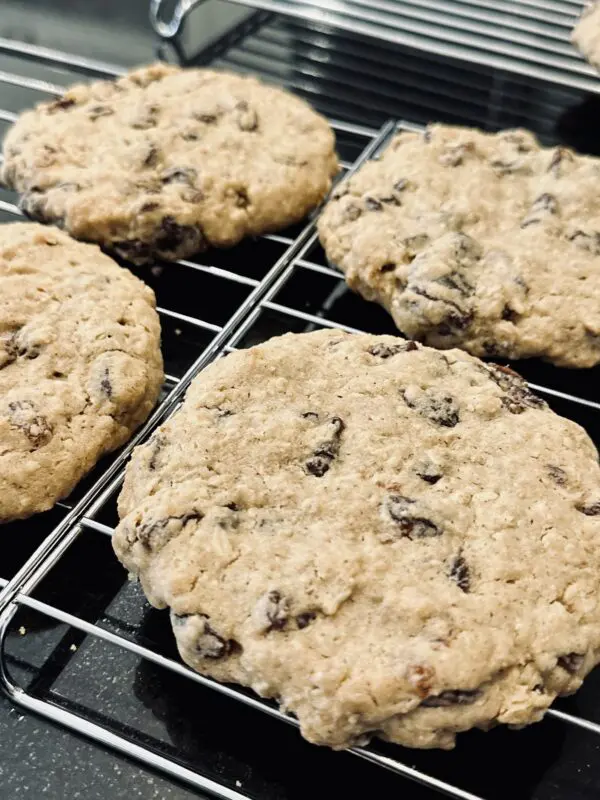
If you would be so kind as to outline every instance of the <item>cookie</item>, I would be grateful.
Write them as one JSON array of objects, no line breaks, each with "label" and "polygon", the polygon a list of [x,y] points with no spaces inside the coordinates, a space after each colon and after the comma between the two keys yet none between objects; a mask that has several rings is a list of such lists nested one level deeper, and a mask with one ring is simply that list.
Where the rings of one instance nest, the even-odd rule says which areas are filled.
[{"label": "cookie", "polygon": [[583,10],[579,19],[572,33],[571,40],[574,45],[586,59],[590,63],[595,67],[600,69],[600,4],[596,0],[592,0],[592,2],[588,2]]},{"label": "cookie", "polygon": [[0,225],[0,523],[24,517],[50,508],[61,498],[66,496],[102,455],[124,443],[149,414],[159,394],[163,378],[159,322],[152,290],[93,246],[76,242],[60,230],[31,223]]},{"label": "cookie", "polygon": [[299,221],[325,197],[338,167],[333,132],[327,122],[298,97],[249,77],[203,69],[185,69],[159,64],[137,70],[117,80],[72,86],[63,97],[24,113],[5,137],[3,181],[22,194],[22,208],[33,219],[58,225],[79,239],[97,242],[137,264],[157,258],[178,258],[204,250],[210,245],[228,248],[246,236],[264,233]]},{"label": "cookie", "polygon": [[539,357],[565,367],[590,367],[600,362],[600,239],[597,222],[600,206],[597,189],[600,159],[580,156],[565,148],[541,148],[532,134],[520,129],[489,134],[470,129],[434,125],[423,134],[403,132],[394,139],[378,161],[370,161],[336,190],[319,221],[320,238],[330,260],[344,271],[348,284],[367,299],[382,303],[404,335],[441,349],[459,346],[475,355],[511,358]]},{"label": "cookie", "polygon": [[452,747],[456,732],[501,723],[518,726],[539,720],[557,695],[574,691],[600,657],[600,469],[594,445],[579,426],[554,414],[513,371],[482,362],[457,349],[445,353],[394,337],[347,334],[333,330],[282,337],[223,358],[206,369],[192,384],[181,409],[134,452],[119,502],[121,520],[113,540],[118,559],[140,580],[152,605],[169,608],[181,658],[204,675],[248,686],[298,717],[303,735],[311,741],[340,749],[377,735],[410,747]]}]

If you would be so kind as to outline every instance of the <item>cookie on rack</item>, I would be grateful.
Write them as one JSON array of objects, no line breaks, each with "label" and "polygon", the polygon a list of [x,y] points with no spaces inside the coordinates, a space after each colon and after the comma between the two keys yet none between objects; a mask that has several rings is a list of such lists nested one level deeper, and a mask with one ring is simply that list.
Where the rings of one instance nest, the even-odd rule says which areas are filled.
[{"label": "cookie on rack", "polygon": [[382,303],[404,335],[441,349],[459,346],[478,356],[514,358],[540,357],[563,367],[590,367],[600,362],[600,235],[598,231],[600,159],[578,155],[565,147],[542,148],[532,134],[519,129],[490,134],[471,129],[434,125],[422,133],[400,132],[379,159],[368,163],[336,189],[319,221],[320,236],[329,260],[343,270],[348,284],[367,299]]},{"label": "cookie on rack", "polygon": [[23,210],[35,220],[57,224],[79,239],[96,242],[135,263],[187,256],[212,246],[230,247],[246,236],[256,235],[296,223],[325,198],[338,167],[333,133],[327,121],[294,95],[249,77],[204,69],[185,69],[159,64],[134,71],[119,79],[74,86],[59,99],[24,113],[5,137],[3,181],[21,193]]},{"label": "cookie on rack", "polygon": [[600,3],[596,0],[592,0],[586,4],[576,25],[572,33],[571,40],[587,61],[597,68],[600,68]]},{"label": "cookie on rack", "polygon": [[377,735],[413,747],[452,747],[457,731],[503,723],[519,726],[539,720],[556,696],[574,691],[600,657],[600,468],[595,447],[580,426],[555,414],[513,371],[482,362],[459,350],[443,352],[392,336],[353,335],[333,330],[277,338],[214,362],[192,383],[181,409],[133,453],[119,502],[121,521],[112,540],[119,559],[140,581],[152,605],[168,608],[181,656],[193,668],[218,680],[246,685],[298,716],[304,737],[340,749]]},{"label": "cookie on rack", "polygon": [[58,229],[30,223],[0,225],[0,523],[21,518],[50,508],[61,498],[66,496],[102,455],[124,443],[149,414],[158,396],[163,378],[159,322],[152,290],[92,245],[76,242]]}]

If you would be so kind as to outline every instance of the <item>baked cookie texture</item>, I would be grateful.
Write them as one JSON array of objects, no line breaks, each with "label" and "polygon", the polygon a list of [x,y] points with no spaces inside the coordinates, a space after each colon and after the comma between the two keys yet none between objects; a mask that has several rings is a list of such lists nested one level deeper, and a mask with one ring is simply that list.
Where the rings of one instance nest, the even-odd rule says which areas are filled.
[{"label": "baked cookie texture", "polygon": [[137,264],[157,258],[185,257],[213,245],[228,248],[246,236],[281,228],[300,220],[324,198],[338,169],[334,135],[327,121],[300,99],[283,90],[266,85],[253,78],[204,69],[183,69],[161,63],[135,71],[117,80],[72,86],[63,97],[25,112],[5,136],[3,181],[22,194],[22,207],[31,218],[58,225],[77,238],[97,242]]},{"label": "baked cookie texture", "polygon": [[571,41],[584,57],[590,63],[596,68],[600,68],[600,4],[597,0],[593,0],[586,4],[576,25],[572,33]]},{"label": "baked cookie texture", "polygon": [[382,303],[404,335],[438,348],[462,347],[474,355],[511,358],[539,357],[564,367],[590,367],[600,362],[600,201],[597,189],[600,172],[600,159],[578,155],[565,148],[544,148],[525,130],[509,130],[491,135],[471,129],[434,125],[422,133],[403,132],[396,136],[378,161],[369,162],[336,189],[319,221],[320,237],[329,259],[343,271],[349,285],[367,299]]},{"label": "baked cookie texture", "polygon": [[182,408],[134,452],[119,501],[121,521],[112,540],[119,559],[141,582],[149,601],[158,608],[168,607],[181,657],[202,674],[248,686],[298,716],[304,737],[316,743],[342,749],[377,736],[411,747],[453,747],[456,732],[501,723],[520,726],[539,720],[556,696],[574,691],[600,658],[600,469],[595,447],[580,426],[558,416],[511,370],[483,363],[459,350],[443,352],[391,336],[353,335],[333,330],[281,337],[213,363],[192,383]]},{"label": "baked cookie texture", "polygon": [[159,394],[163,378],[159,322],[152,290],[93,246],[76,242],[59,230],[31,223],[0,225],[0,523],[47,510],[69,493],[101,456],[124,443],[149,414]]}]

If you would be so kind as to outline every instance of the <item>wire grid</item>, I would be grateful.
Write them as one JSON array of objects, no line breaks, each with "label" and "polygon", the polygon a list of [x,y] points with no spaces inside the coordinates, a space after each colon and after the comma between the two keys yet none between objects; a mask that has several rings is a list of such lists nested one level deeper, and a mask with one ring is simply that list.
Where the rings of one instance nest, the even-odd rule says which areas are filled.
[{"label": "wire grid", "polygon": [[[205,774],[160,751],[136,732],[134,720],[129,731],[116,730],[83,708],[68,708],[54,697],[23,688],[12,676],[6,658],[7,633],[12,631],[21,611],[32,611],[79,634],[128,653],[280,721],[295,725],[295,720],[250,693],[208,680],[157,650],[139,643],[124,630],[112,631],[106,625],[87,619],[83,609],[72,612],[36,597],[38,589],[53,578],[53,573],[79,542],[86,546],[91,535],[112,536],[115,499],[122,481],[125,462],[134,445],[148,437],[153,429],[176,410],[191,379],[211,361],[238,347],[246,347],[263,340],[268,334],[331,327],[354,331],[358,329],[345,321],[342,307],[348,294],[339,273],[328,266],[319,247],[314,219],[294,234],[266,237],[284,249],[262,278],[250,278],[233,270],[202,263],[178,261],[184,277],[189,273],[220,280],[224,291],[241,284],[248,293],[229,318],[221,326],[169,307],[160,307],[163,326],[173,320],[196,326],[208,334],[208,344],[199,350],[191,366],[182,374],[167,377],[166,395],[152,417],[121,454],[114,459],[77,502],[60,504],[62,519],[12,579],[0,578],[0,684],[16,704],[46,717],[181,780],[217,796],[234,800],[256,796]],[[478,794],[401,761],[376,746],[352,749],[352,754],[445,795],[466,800],[482,800]],[[359,139],[363,149],[355,161],[344,164],[346,173],[383,148],[396,126],[389,122],[378,131],[333,121],[336,131]],[[532,387],[569,407],[574,417],[585,411],[597,414],[600,406],[596,401],[549,386],[532,383]],[[600,724],[558,709],[551,709],[547,717],[595,734],[600,733]],[[0,81],[49,93],[60,93],[62,87],[14,74],[1,73]],[[309,282],[322,282],[322,289],[315,294],[314,308],[303,308],[305,294],[299,289]],[[94,74],[113,74],[112,68],[80,60],[76,67]],[[367,326],[372,332],[391,324],[383,311],[374,323]],[[0,210],[13,216],[21,213],[11,201],[1,201]],[[40,53],[28,48],[32,55],[50,60],[67,59],[63,54]],[[0,109],[0,118],[10,120],[13,115]],[[403,128],[416,129],[406,123]]]},{"label": "wire grid", "polygon": [[[582,0],[461,0],[316,0],[228,0],[234,3],[284,15],[393,43],[538,79],[547,80],[597,93],[600,89],[596,70],[584,61],[570,44],[570,34],[584,5]],[[168,0],[151,0],[151,19],[158,34],[169,40],[177,35],[190,11],[207,0],[179,0],[171,14],[164,11]]]}]

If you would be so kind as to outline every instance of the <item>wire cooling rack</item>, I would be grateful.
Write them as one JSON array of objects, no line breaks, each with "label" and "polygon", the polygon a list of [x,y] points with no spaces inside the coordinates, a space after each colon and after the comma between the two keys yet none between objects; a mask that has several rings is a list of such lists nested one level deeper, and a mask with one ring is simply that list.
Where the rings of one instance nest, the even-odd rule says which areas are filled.
[{"label": "wire cooling rack", "polygon": [[[310,22],[420,50],[532,77],[556,82],[594,92],[600,91],[596,70],[584,62],[570,44],[570,35],[584,4],[581,0],[228,0],[234,3],[286,15]],[[189,13],[207,0],[177,0],[175,7],[167,0],[150,0],[151,19],[157,34],[169,39],[178,35]]]},{"label": "wire cooling rack", "polygon": [[[53,511],[2,531],[9,555],[0,562],[0,685],[17,706],[34,712],[220,798],[268,800],[391,795],[406,790],[401,778],[414,780],[411,797],[424,798],[440,794],[467,800],[531,797],[530,791],[549,774],[558,785],[573,786],[583,773],[591,797],[596,796],[600,778],[592,763],[600,739],[600,680],[594,673],[575,698],[559,702],[540,724],[521,732],[466,733],[455,753],[414,752],[380,743],[338,754],[306,744],[294,729],[295,721],[252,693],[205,679],[181,664],[176,655],[166,614],[150,609],[136,584],[129,583],[111,551],[110,540],[116,521],[116,501],[126,461],[133,447],[177,409],[190,382],[207,364],[236,348],[248,347],[280,333],[331,327],[391,334],[395,330],[385,311],[350,294],[339,274],[328,266],[317,240],[314,218],[292,230],[246,242],[231,250],[137,271],[157,292],[168,375],[159,407],[126,448],[98,466],[69,499]],[[119,74],[117,67],[0,40],[0,55],[10,53],[14,69],[0,71],[0,89],[19,89],[19,100],[0,110],[0,120],[11,123],[21,104],[61,93],[63,86],[53,82],[63,70],[65,79]],[[598,371],[565,373],[546,365],[525,362],[517,366],[559,412],[583,424],[598,444],[600,440],[600,404],[595,400]],[[332,119],[346,174],[383,149],[396,128],[416,128],[406,123],[384,123],[379,129]],[[11,222],[20,216],[14,196],[0,194],[0,219]],[[40,65],[53,68],[53,81],[39,76]],[[513,768],[498,770],[499,759]]]}]

